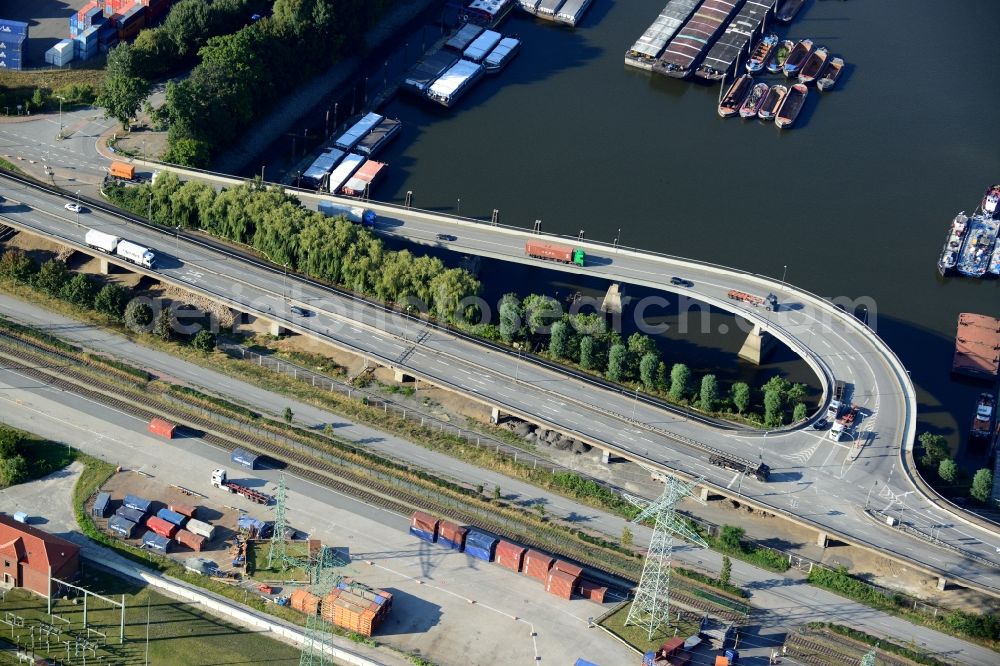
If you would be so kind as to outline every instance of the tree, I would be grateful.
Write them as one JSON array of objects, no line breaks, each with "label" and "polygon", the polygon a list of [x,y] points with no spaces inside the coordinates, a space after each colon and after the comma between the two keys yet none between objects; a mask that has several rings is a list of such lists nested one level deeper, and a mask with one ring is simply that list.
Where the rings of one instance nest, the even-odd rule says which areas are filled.
[{"label": "tree", "polygon": [[647,391],[652,391],[656,389],[657,385],[657,370],[661,364],[659,360],[659,355],[654,352],[648,352],[641,357],[639,364],[639,371],[640,379]]},{"label": "tree", "polygon": [[50,259],[42,264],[39,271],[34,278],[34,283],[37,288],[52,296],[59,296],[63,286],[66,282],[68,278],[68,271],[65,262],[54,259]]},{"label": "tree", "polygon": [[938,476],[944,481],[949,484],[954,483],[957,477],[958,468],[954,460],[950,458],[941,459],[938,469]]},{"label": "tree", "polygon": [[796,383],[790,385],[785,395],[785,399],[791,404],[795,405],[804,402],[808,396],[808,387],[804,384]]},{"label": "tree", "polygon": [[800,402],[796,404],[793,409],[793,421],[797,422],[803,420],[807,417],[808,409],[805,403]]},{"label": "tree", "polygon": [[723,555],[721,569],[719,577],[719,583],[723,586],[727,586],[730,584],[732,565],[731,559],[727,555]]},{"label": "tree", "polygon": [[129,302],[125,309],[124,316],[125,325],[134,332],[148,332],[149,328],[153,321],[154,314],[152,309],[149,304],[139,300],[134,300]]},{"label": "tree", "polygon": [[728,525],[724,525],[719,536],[719,543],[723,550],[730,552],[742,552],[742,542],[745,532],[744,528]]},{"label": "tree", "polygon": [[689,392],[692,373],[688,366],[682,363],[673,364],[671,371],[671,383],[669,393],[672,399],[677,400],[683,399]]},{"label": "tree", "polygon": [[596,358],[595,341],[593,337],[589,335],[584,335],[580,340],[580,358],[579,362],[581,367],[585,370],[592,370],[596,369]]},{"label": "tree", "polygon": [[719,391],[717,377],[713,374],[708,374],[702,377],[699,396],[701,409],[707,411],[713,411],[714,407],[718,400]]},{"label": "tree", "polygon": [[626,368],[628,352],[624,344],[615,344],[609,349],[608,364],[606,374],[607,378],[614,382],[620,382],[626,379],[627,368]]},{"label": "tree", "polygon": [[993,484],[993,476],[991,470],[987,468],[982,468],[975,473],[970,490],[970,495],[975,499],[983,503],[987,503],[991,496]]},{"label": "tree", "polygon": [[35,262],[20,249],[10,249],[3,253],[2,257],[0,257],[0,277],[11,279],[17,282],[23,283],[28,281],[36,268]]},{"label": "tree", "polygon": [[749,385],[743,382],[735,382],[731,389],[731,396],[733,403],[736,408],[738,413],[742,414],[749,408],[751,399],[751,394]]},{"label": "tree", "polygon": [[562,309],[558,301],[550,297],[536,294],[530,294],[524,299],[523,306],[526,323],[531,334],[543,334],[547,332],[551,324],[562,317]]},{"label": "tree", "polygon": [[156,316],[152,332],[155,336],[163,340],[170,341],[173,337],[173,319],[168,308],[163,308]]},{"label": "tree", "polygon": [[213,351],[216,346],[216,336],[207,330],[203,329],[194,335],[191,341],[191,346],[199,351],[207,353]]},{"label": "tree", "polygon": [[550,355],[556,358],[567,358],[570,346],[570,329],[568,323],[561,320],[552,324],[549,346]]},{"label": "tree", "polygon": [[290,407],[286,406],[283,413],[283,417],[286,423],[291,423],[294,417],[293,411]]},{"label": "tree", "polygon": [[493,495],[495,500],[501,500],[502,498],[502,494],[501,489],[499,485],[495,485]]},{"label": "tree", "polygon": [[126,130],[130,121],[141,107],[142,103],[149,94],[150,83],[137,74],[133,48],[129,43],[122,43],[108,54],[104,80],[96,103],[105,109],[105,116],[117,119]]},{"label": "tree", "polygon": [[633,542],[633,535],[627,524],[623,527],[620,543],[623,547],[628,548],[632,546]]},{"label": "tree", "polygon": [[637,332],[632,334],[627,341],[629,352],[639,358],[648,353],[657,353],[658,351],[655,342],[649,337],[643,334]]},{"label": "tree", "polygon": [[766,427],[776,427],[782,425],[783,419],[782,399],[780,393],[775,390],[769,390],[764,393],[764,409],[765,407],[764,421]]},{"label": "tree", "polygon": [[658,390],[667,390],[668,384],[667,365],[662,361],[660,361],[657,366],[655,383]]},{"label": "tree", "polygon": [[0,426],[0,459],[12,457],[17,454],[17,450],[20,443],[21,439],[17,432],[12,429]]},{"label": "tree", "polygon": [[163,160],[170,163],[199,168],[203,168],[209,165],[211,158],[211,147],[206,141],[189,138],[184,138],[169,142],[167,151],[163,154]]},{"label": "tree", "polygon": [[31,99],[33,107],[39,110],[42,110],[44,106],[46,101],[43,92],[40,88],[36,88],[33,94]]},{"label": "tree", "polygon": [[78,306],[85,308],[92,308],[94,303],[96,287],[88,276],[79,272],[66,282],[60,291],[61,297],[65,300]]},{"label": "tree", "polygon": [[0,483],[4,486],[10,486],[15,485],[24,481],[28,478],[28,466],[24,457],[19,454],[14,456],[0,460]]},{"label": "tree", "polygon": [[540,518],[544,519],[546,512],[544,504],[542,502],[538,502],[534,504],[534,508],[538,514]]},{"label": "tree", "polygon": [[128,304],[128,291],[117,284],[108,283],[99,291],[94,300],[94,309],[114,320],[121,321],[125,310]]},{"label": "tree", "polygon": [[947,440],[943,436],[934,434],[929,432],[924,432],[919,436],[919,440],[923,453],[920,459],[920,465],[929,470],[932,470],[937,468],[941,460],[950,457],[950,450],[947,444]]},{"label": "tree", "polygon": [[499,303],[499,328],[500,334],[506,343],[510,343],[520,335],[522,323],[522,311],[521,302],[517,295],[512,293],[508,293],[503,296]]}]

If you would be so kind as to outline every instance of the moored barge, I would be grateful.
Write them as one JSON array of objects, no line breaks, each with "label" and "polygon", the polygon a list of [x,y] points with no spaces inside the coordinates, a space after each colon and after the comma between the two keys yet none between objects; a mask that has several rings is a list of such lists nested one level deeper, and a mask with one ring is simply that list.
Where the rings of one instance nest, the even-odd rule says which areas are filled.
[{"label": "moored barge", "polygon": [[696,72],[697,76],[711,80],[718,80],[727,75],[736,61],[760,27],[767,13],[773,8],[775,0],[748,0],[727,27],[725,32],[710,50]]},{"label": "moored barge", "polygon": [[664,7],[654,21],[625,54],[625,64],[645,70],[652,70],[654,64],[668,42],[691,15],[702,0],[670,0]]},{"label": "moored barge", "polygon": [[721,28],[735,12],[741,0],[705,0],[670,42],[653,67],[653,71],[673,78],[685,78],[691,74],[696,64],[710,46]]}]

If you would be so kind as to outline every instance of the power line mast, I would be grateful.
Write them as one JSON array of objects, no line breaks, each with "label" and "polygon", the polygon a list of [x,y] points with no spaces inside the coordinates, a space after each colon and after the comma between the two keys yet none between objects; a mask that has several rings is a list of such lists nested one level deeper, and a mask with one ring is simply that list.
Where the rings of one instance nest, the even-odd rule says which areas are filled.
[{"label": "power line mast", "polygon": [[275,518],[268,557],[267,568],[273,571],[273,566],[276,562],[282,571],[287,570],[290,566],[294,566],[295,562],[290,562],[286,546],[286,533],[287,523],[285,514],[286,504],[286,484],[284,475],[280,475],[276,497]]},{"label": "power line mast", "polygon": [[[300,666],[327,666],[333,664],[326,653],[324,637],[329,635],[328,623],[319,615],[310,614],[307,618],[305,636],[300,656]],[[346,564],[336,556],[332,548],[322,546],[311,572],[312,584],[312,593],[323,599],[339,584],[342,578],[338,568]]]},{"label": "power line mast", "polygon": [[701,482],[700,478],[690,484],[666,475],[664,491],[658,499],[651,501],[627,494],[622,494],[628,501],[640,509],[640,513],[633,519],[632,523],[640,523],[651,518],[654,523],[653,534],[635,597],[630,607],[625,625],[646,628],[650,641],[659,628],[669,622],[670,610],[669,604],[670,596],[671,570],[675,534],[706,549],[708,544],[677,515],[676,506],[684,497],[690,496],[701,502],[691,491]]},{"label": "power line mast", "polygon": [[868,653],[866,653],[860,662],[861,666],[876,666],[876,657],[879,643],[876,643],[871,649]]}]

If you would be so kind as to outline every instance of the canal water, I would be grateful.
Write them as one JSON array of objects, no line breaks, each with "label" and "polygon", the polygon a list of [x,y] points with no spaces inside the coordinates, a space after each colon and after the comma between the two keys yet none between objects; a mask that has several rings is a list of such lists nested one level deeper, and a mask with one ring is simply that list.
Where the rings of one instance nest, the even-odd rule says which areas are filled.
[{"label": "canal water", "polygon": [[[987,185],[1000,181],[1000,93],[993,68],[1000,55],[995,0],[942,3],[936,0],[809,0],[792,24],[771,26],[781,37],[814,39],[848,64],[835,90],[822,94],[812,91],[794,130],[779,131],[773,124],[718,118],[715,109],[720,87],[666,79],[624,66],[623,54],[656,16],[666,0],[595,0],[579,27],[572,31],[516,12],[501,29],[524,40],[522,52],[505,71],[478,84],[454,109],[446,110],[400,95],[380,110],[403,121],[404,133],[380,158],[390,163],[389,175],[375,186],[374,199],[400,201],[412,190],[415,206],[487,219],[496,207],[503,223],[528,227],[538,218],[544,230],[596,239],[708,261],[778,277],[824,296],[870,301],[869,321],[909,367],[919,391],[921,430],[939,432],[963,449],[979,391],[993,388],[949,377],[957,315],[964,310],[1000,316],[1000,282],[938,277],[935,266],[948,223],[957,211],[975,209]],[[676,337],[678,354],[691,353],[703,367],[737,344],[735,336],[712,335],[686,341]],[[775,364],[800,380],[809,372],[779,357]],[[584,281],[561,286],[564,292],[601,288]],[[732,365],[723,374],[744,377],[749,370]],[[490,282],[498,273],[486,262],[481,277]]]}]

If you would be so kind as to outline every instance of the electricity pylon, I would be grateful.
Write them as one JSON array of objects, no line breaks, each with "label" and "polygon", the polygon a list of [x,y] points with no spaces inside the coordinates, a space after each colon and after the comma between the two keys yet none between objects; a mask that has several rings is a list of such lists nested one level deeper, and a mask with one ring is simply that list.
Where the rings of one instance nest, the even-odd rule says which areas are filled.
[{"label": "electricity pylon", "polygon": [[[329,629],[325,626],[327,622],[318,614],[311,614],[307,617],[305,637],[300,654],[300,666],[325,666],[333,664],[326,654],[324,642],[324,635],[329,635]],[[346,564],[335,555],[333,548],[322,546],[311,572],[312,584],[312,593],[322,599],[339,584],[342,578],[338,568]]]},{"label": "electricity pylon", "polygon": [[287,523],[285,515],[286,503],[286,485],[285,478],[281,474],[276,497],[275,517],[268,558],[267,568],[273,571],[273,564],[277,563],[283,572],[295,564],[289,561],[286,545],[286,531]]},{"label": "electricity pylon", "polygon": [[876,643],[869,652],[865,654],[860,663],[863,666],[876,666],[876,658],[878,646],[878,643]]}]

